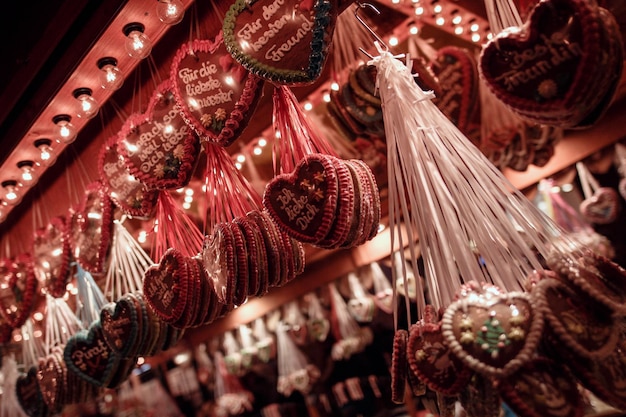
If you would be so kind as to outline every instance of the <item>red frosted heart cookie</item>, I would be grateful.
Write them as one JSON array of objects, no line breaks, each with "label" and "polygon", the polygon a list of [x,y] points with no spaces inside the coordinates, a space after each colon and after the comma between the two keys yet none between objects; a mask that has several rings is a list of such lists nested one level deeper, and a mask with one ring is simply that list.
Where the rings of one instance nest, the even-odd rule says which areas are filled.
[{"label": "red frosted heart cookie", "polygon": [[584,200],[580,204],[580,213],[589,222],[597,224],[609,224],[614,222],[618,217],[620,210],[619,194],[614,189],[607,187],[600,187],[595,191],[593,196]]},{"label": "red frosted heart cookie", "polygon": [[538,3],[533,10],[526,25],[518,30],[510,29],[494,37],[482,51],[480,62],[481,73],[496,96],[523,117],[537,123],[553,124],[557,122],[562,127],[573,127],[585,119],[605,96],[607,88],[601,89],[596,81],[606,75],[604,67],[597,65],[601,62],[603,51],[610,46],[602,42],[603,34],[602,22],[596,5],[582,0],[551,0]]},{"label": "red frosted heart cookie", "polygon": [[558,280],[550,279],[544,279],[536,284],[532,293],[537,302],[545,312],[546,327],[549,332],[558,341],[552,345],[557,352],[567,351],[583,358],[603,358],[615,348],[619,334],[620,321],[611,310],[575,288]]},{"label": "red frosted heart cookie", "polygon": [[226,13],[223,25],[223,34],[226,47],[233,57],[252,73],[271,82],[289,85],[311,84],[320,76],[326,60],[336,21],[338,3],[325,0],[237,0]]},{"label": "red frosted heart cookie", "polygon": [[472,374],[471,370],[467,367],[453,354],[445,343],[434,307],[427,306],[424,314],[424,318],[410,327],[407,354],[410,373],[414,373],[420,381],[424,383],[432,390],[450,395],[457,394],[466,386],[470,379]]},{"label": "red frosted heart cookie", "polygon": [[331,231],[337,207],[339,180],[333,157],[321,154],[309,154],[296,167],[293,173],[280,175],[271,180],[266,187],[263,199],[263,206],[282,231],[303,242],[315,244],[325,238]]},{"label": "red frosted heart cookie", "polygon": [[11,261],[6,260],[0,261],[0,314],[9,325],[14,328],[18,328],[23,325],[31,313],[36,302],[37,282],[34,273],[32,259],[29,254],[20,254]]},{"label": "red frosted heart cookie", "polygon": [[488,291],[474,292],[472,296],[460,299],[452,303],[446,310],[442,320],[442,334],[451,351],[469,367],[483,375],[500,377],[509,375],[530,359],[539,343],[543,326],[543,313],[534,303],[529,294],[519,292],[499,293]]},{"label": "red frosted heart cookie", "polygon": [[225,146],[231,144],[245,128],[255,109],[263,89],[263,81],[249,72],[234,60],[226,49],[221,34],[213,42],[206,40],[195,40],[189,43],[184,43],[178,51],[171,65],[171,78],[176,101],[181,108],[182,116],[202,140]]},{"label": "red frosted heart cookie", "polygon": [[22,409],[28,416],[41,417],[48,415],[47,407],[45,403],[37,382],[37,367],[33,366],[24,374],[20,374],[15,381],[15,392],[17,400]]},{"label": "red frosted heart cookie", "polygon": [[100,312],[100,321],[102,329],[103,337],[111,349],[115,351],[121,356],[125,358],[133,356],[137,346],[140,334],[139,330],[141,325],[141,317],[138,317],[136,306],[134,301],[127,295],[113,303],[109,303],[102,308]]},{"label": "red frosted heart cookie", "polygon": [[213,283],[219,302],[226,305],[234,305],[234,295],[237,278],[236,248],[235,239],[232,230],[227,223],[220,223],[215,225],[211,234],[206,236],[203,244],[202,257],[203,266]]},{"label": "red frosted heart cookie", "polygon": [[504,401],[521,417],[583,417],[585,409],[585,404],[578,388],[577,382],[567,368],[555,361],[544,357],[537,357],[510,376],[498,381],[497,388]]},{"label": "red frosted heart cookie", "polygon": [[435,104],[463,133],[467,133],[478,107],[478,70],[476,62],[469,50],[453,46],[446,46],[438,50],[435,60],[430,67],[438,80],[441,93],[436,95]]},{"label": "red frosted heart cookie", "polygon": [[146,218],[151,216],[154,211],[158,194],[156,191],[150,191],[145,188],[144,184],[130,174],[123,156],[118,152],[119,133],[108,139],[106,143],[101,147],[99,156],[98,169],[100,180],[106,192],[116,206],[126,214],[133,217]]},{"label": "red frosted heart cookie", "polygon": [[89,185],[86,191],[81,204],[71,216],[71,227],[70,244],[75,258],[84,269],[92,273],[102,273],[111,241],[111,235],[113,223],[113,204],[99,181]]},{"label": "red frosted heart cookie", "polygon": [[169,248],[161,259],[159,264],[151,266],[144,274],[143,287],[143,293],[149,307],[161,320],[168,323],[172,323],[178,320],[182,317],[189,296],[188,291],[189,284],[188,273],[185,262],[185,258],[176,248]]},{"label": "red frosted heart cookie", "polygon": [[54,297],[62,297],[66,291],[66,287],[69,277],[71,252],[69,226],[65,218],[59,216],[51,219],[46,227],[35,230],[33,241],[33,267],[35,275],[41,286],[50,294]]},{"label": "red frosted heart cookie", "polygon": [[129,172],[149,189],[175,189],[185,186],[191,178],[199,152],[199,141],[185,121],[177,107],[172,90],[171,82],[169,80],[160,84],[151,97],[149,106],[145,113],[131,115],[124,124],[120,132],[121,137],[118,144],[118,151],[124,158]]}]

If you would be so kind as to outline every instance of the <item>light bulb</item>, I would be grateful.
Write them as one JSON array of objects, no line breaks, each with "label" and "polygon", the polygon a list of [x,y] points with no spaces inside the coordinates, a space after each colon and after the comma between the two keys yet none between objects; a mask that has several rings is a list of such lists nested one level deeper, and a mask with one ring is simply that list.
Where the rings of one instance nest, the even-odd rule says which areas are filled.
[{"label": "light bulb", "polygon": [[53,117],[52,121],[56,124],[58,128],[57,135],[56,139],[60,142],[68,144],[73,142],[76,138],[77,133],[73,124],[71,124],[71,117],[66,114],[60,114]]},{"label": "light bulb", "polygon": [[2,182],[3,192],[4,190],[4,196],[3,200],[9,205],[17,205],[21,200],[21,196],[19,192],[18,187],[17,181],[13,180],[7,180]]},{"label": "light bulb", "polygon": [[56,162],[57,156],[54,150],[51,146],[52,141],[47,138],[38,139],[34,142],[34,146],[38,148],[40,152],[40,158],[41,164],[47,167],[51,166]]},{"label": "light bulb", "polygon": [[19,168],[21,172],[20,179],[20,183],[25,186],[31,186],[37,182],[38,178],[37,174],[34,168],[34,162],[29,160],[25,160],[17,163],[17,167]]},{"label": "light bulb", "polygon": [[125,44],[126,51],[130,57],[138,59],[143,59],[150,55],[152,43],[148,36],[144,34],[144,26],[140,23],[130,23],[123,27],[123,31],[127,38]]},{"label": "light bulb", "polygon": [[169,25],[173,25],[179,23],[183,19],[184,15],[184,6],[180,0],[158,0],[158,3],[156,7],[156,12],[159,19],[164,23]]},{"label": "light bulb", "polygon": [[79,106],[76,116],[79,118],[90,119],[96,116],[99,110],[99,105],[95,98],[92,95],[92,90],[88,88],[78,88],[73,91],[73,96],[77,99]]},{"label": "light bulb", "polygon": [[118,89],[122,86],[124,81],[124,77],[121,71],[117,66],[117,59],[110,57],[105,57],[98,60],[97,65],[101,71],[99,74],[99,78],[102,88],[109,90],[114,91]]}]

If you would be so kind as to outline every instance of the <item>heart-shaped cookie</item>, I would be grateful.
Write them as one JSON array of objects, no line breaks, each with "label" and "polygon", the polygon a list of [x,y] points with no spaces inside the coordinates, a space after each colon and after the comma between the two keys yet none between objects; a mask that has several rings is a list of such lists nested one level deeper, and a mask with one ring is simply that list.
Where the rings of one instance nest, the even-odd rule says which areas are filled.
[{"label": "heart-shaped cookie", "polygon": [[71,214],[71,223],[70,244],[74,257],[85,270],[95,274],[103,272],[106,259],[110,244],[113,224],[113,204],[100,182],[96,181],[90,184],[87,188],[80,206]]},{"label": "heart-shaped cookie", "polygon": [[544,357],[536,357],[509,377],[499,380],[497,386],[498,391],[506,403],[521,417],[583,417],[585,409],[585,405],[578,388],[577,382],[569,370],[558,362]]},{"label": "heart-shaped cookie", "polygon": [[112,380],[120,365],[121,357],[114,352],[108,345],[104,337],[100,323],[97,321],[90,326],[89,330],[82,330],[69,338],[64,350],[63,356],[69,370],[91,384],[101,387],[106,387]]},{"label": "heart-shaped cookie", "polygon": [[29,369],[27,373],[19,375],[15,383],[15,387],[17,400],[25,413],[30,417],[43,417],[48,415],[47,407],[43,399],[37,380],[37,367],[34,366]]},{"label": "heart-shaped cookie", "polygon": [[54,351],[44,358],[40,358],[37,373],[37,381],[43,400],[50,412],[55,413],[60,411],[65,403],[64,393],[67,382],[67,369],[63,361],[62,351]]},{"label": "heart-shaped cookie", "polygon": [[589,296],[572,286],[555,279],[545,279],[540,281],[534,286],[532,293],[541,309],[545,311],[546,327],[549,332],[557,341],[551,345],[558,352],[567,351],[583,358],[603,358],[615,348],[619,335],[620,322],[615,313]]},{"label": "heart-shaped cookie", "polygon": [[66,285],[69,279],[70,264],[71,252],[69,230],[69,225],[65,218],[59,216],[51,219],[46,227],[35,230],[33,241],[33,267],[35,275],[41,285],[48,293],[54,297],[62,297],[66,291]]},{"label": "heart-shaped cookie", "polygon": [[453,354],[445,343],[440,324],[434,307],[427,306],[422,320],[412,325],[409,331],[409,337],[407,347],[407,356],[409,367],[409,372],[415,374],[419,380],[435,391],[450,395],[458,394],[468,383],[472,375],[472,371],[459,359]]},{"label": "heart-shaped cookie", "polygon": [[172,323],[182,318],[189,296],[188,291],[189,286],[188,277],[188,271],[186,267],[185,257],[176,248],[169,248],[162,257],[159,264],[151,266],[144,274],[143,287],[144,296],[150,309],[162,320],[168,323]]},{"label": "heart-shaped cookie", "polygon": [[529,294],[520,292],[499,293],[485,292],[473,292],[471,296],[457,300],[446,309],[442,321],[442,332],[445,340],[452,352],[468,366],[483,375],[501,377],[509,375],[530,359],[538,345],[543,327],[543,312],[535,306]]},{"label": "heart-shaped cookie", "polygon": [[374,318],[376,311],[376,306],[373,297],[365,296],[364,297],[352,298],[348,300],[347,305],[348,312],[350,313],[355,320],[361,323],[367,323],[371,322]]},{"label": "heart-shaped cookie", "polygon": [[430,67],[438,80],[441,92],[434,101],[438,108],[464,133],[469,132],[469,127],[478,108],[478,66],[470,51],[454,46],[446,46],[438,50],[435,61],[431,63]]},{"label": "heart-shaped cookie", "polygon": [[626,364],[623,357],[626,353],[626,335],[620,330],[619,339],[613,351],[609,352],[606,356],[592,360],[581,359],[577,357],[566,354],[561,358],[577,377],[584,387],[588,389],[606,403],[618,409],[622,410],[626,409]]},{"label": "heart-shaped cookie", "polygon": [[102,328],[103,336],[110,348],[119,353],[119,355],[126,358],[131,356],[128,353],[136,350],[140,335],[139,328],[141,325],[140,319],[137,314],[136,304],[130,297],[125,296],[115,302],[103,306],[100,312],[100,321]]},{"label": "heart-shaped cookie", "polygon": [[594,191],[593,196],[584,200],[580,203],[580,213],[589,222],[597,224],[609,224],[614,222],[618,217],[620,209],[619,195],[613,188],[607,187],[601,187]]},{"label": "heart-shaped cookie", "polygon": [[223,25],[223,35],[226,48],[238,62],[254,74],[271,82],[289,85],[299,85],[312,83],[320,76],[328,55],[328,51],[334,31],[338,9],[337,3],[326,0],[237,0],[226,13]]},{"label": "heart-shaped cookie", "polygon": [[184,43],[178,51],[171,65],[171,78],[175,97],[183,117],[202,140],[225,146],[230,145],[245,128],[255,109],[262,92],[264,82],[237,63],[226,49],[221,34],[213,42],[206,40],[195,40],[190,43]]},{"label": "heart-shaped cookie", "polygon": [[130,173],[127,167],[125,159],[118,151],[118,144],[120,140],[120,135],[116,134],[108,139],[106,143],[101,147],[99,156],[98,167],[100,180],[106,192],[116,206],[124,213],[132,217],[147,218],[152,215],[156,206],[158,192],[147,190],[146,186],[132,175]]},{"label": "heart-shaped cookie", "polygon": [[37,281],[34,274],[32,260],[30,254],[20,254],[11,261],[5,260],[0,261],[0,314],[9,325],[14,328],[18,328],[22,326],[30,314],[35,304],[35,299],[37,287]]},{"label": "heart-shaped cookie", "polygon": [[183,118],[181,113],[177,107],[172,90],[171,82],[167,80],[159,85],[150,100],[149,106],[145,113],[131,115],[124,124],[120,132],[121,138],[118,144],[118,152],[123,156],[130,173],[150,189],[176,189],[187,185],[193,173],[199,152],[199,141]]},{"label": "heart-shaped cookie", "polygon": [[333,162],[334,158],[323,154],[309,154],[296,167],[293,173],[278,175],[267,184],[263,198],[263,204],[268,213],[281,230],[298,240],[308,243],[315,243],[325,238],[331,230],[337,207],[339,182],[336,168]]},{"label": "heart-shaped cookie", "polygon": [[596,4],[580,0],[551,0],[538,3],[531,13],[527,24],[521,28],[512,28],[497,35],[483,49],[479,64],[483,77],[496,96],[524,118],[539,123],[554,123],[556,119],[562,128],[576,126],[594,109],[596,103],[604,96],[606,91],[598,91],[596,79],[604,76],[598,66],[602,52],[607,46],[601,42],[603,30]]}]

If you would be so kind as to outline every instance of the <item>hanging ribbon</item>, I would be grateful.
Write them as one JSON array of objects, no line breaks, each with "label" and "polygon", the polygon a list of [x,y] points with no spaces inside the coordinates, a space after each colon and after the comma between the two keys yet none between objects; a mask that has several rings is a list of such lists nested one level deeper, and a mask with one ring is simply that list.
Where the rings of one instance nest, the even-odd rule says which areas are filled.
[{"label": "hanging ribbon", "polygon": [[77,311],[76,315],[84,328],[88,328],[92,323],[100,318],[100,311],[104,305],[108,302],[101,290],[94,280],[92,275],[78,264],[76,264],[76,274],[75,276],[78,290],[77,305],[76,307]]},{"label": "hanging ribbon", "polygon": [[109,252],[109,263],[106,276],[104,295],[112,300],[117,300],[127,293],[135,293],[141,291],[143,286],[142,282],[145,272],[154,262],[129,232],[123,224],[123,220],[119,221],[114,221],[114,231],[112,243]]},{"label": "hanging ribbon", "polygon": [[45,341],[44,346],[46,355],[51,354],[55,346],[64,346],[70,337],[83,328],[82,324],[63,298],[53,298],[49,293],[46,297],[46,324]]}]

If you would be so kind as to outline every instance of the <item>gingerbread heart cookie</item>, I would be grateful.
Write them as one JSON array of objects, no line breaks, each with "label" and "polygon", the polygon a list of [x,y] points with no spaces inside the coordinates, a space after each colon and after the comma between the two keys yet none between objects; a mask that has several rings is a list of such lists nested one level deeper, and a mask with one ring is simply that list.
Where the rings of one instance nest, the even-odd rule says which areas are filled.
[{"label": "gingerbread heart cookie", "polygon": [[69,227],[68,223],[64,217],[59,216],[51,219],[46,227],[35,230],[33,241],[33,269],[36,277],[42,287],[50,294],[54,297],[62,297],[66,291],[66,286],[69,279],[71,253]]},{"label": "gingerbread heart cookie", "polygon": [[567,368],[555,361],[544,357],[536,357],[531,362],[527,363],[509,377],[499,380],[497,386],[498,391],[506,403],[521,417],[583,417],[585,410],[585,405],[578,388],[577,382]]},{"label": "gingerbread heart cookie", "polygon": [[130,173],[150,189],[176,189],[187,185],[192,176],[199,153],[199,141],[185,121],[176,104],[172,90],[172,83],[168,80],[160,84],[151,97],[149,106],[145,113],[131,115],[124,124],[120,132],[121,138],[118,144],[118,152],[123,156]]},{"label": "gingerbread heart cookie", "polygon": [[98,170],[101,182],[106,192],[116,206],[124,213],[132,217],[147,218],[152,215],[156,206],[158,192],[147,190],[143,183],[130,174],[123,156],[118,152],[118,144],[120,140],[120,135],[116,134],[108,139],[106,143],[101,147],[98,162]]},{"label": "gingerbread heart cookie", "polygon": [[580,204],[580,213],[585,219],[591,223],[600,224],[609,224],[614,222],[618,217],[620,210],[619,194],[612,188],[606,187],[601,187],[594,191],[593,196],[584,200]]},{"label": "gingerbread heart cookie", "polygon": [[271,82],[289,85],[299,85],[312,83],[319,78],[326,61],[336,21],[338,3],[325,0],[237,0],[226,13],[223,25],[223,38],[228,50],[237,61],[252,73]]},{"label": "gingerbread heart cookie", "polygon": [[414,373],[420,381],[424,383],[432,390],[449,395],[458,394],[468,383],[472,374],[471,370],[451,352],[444,340],[437,314],[433,306],[426,306],[424,318],[410,327],[407,349],[407,355],[410,373]]},{"label": "gingerbread heart cookie", "polygon": [[100,312],[100,320],[103,336],[109,347],[123,357],[127,358],[133,356],[128,354],[136,349],[140,333],[139,328],[142,323],[137,314],[136,304],[129,296],[125,296],[113,303],[109,303],[102,308]]},{"label": "gingerbread heart cookie", "polygon": [[469,367],[485,376],[503,377],[511,374],[531,358],[540,341],[543,328],[543,313],[535,304],[529,294],[520,292],[502,292],[480,291],[454,302],[446,309],[442,321],[442,334],[451,351]]},{"label": "gingerbread heart cookie", "polygon": [[99,322],[96,322],[90,326],[89,330],[82,330],[70,337],[65,347],[63,356],[69,370],[91,384],[101,387],[107,387],[112,380],[121,362],[121,357],[114,352],[108,345],[104,337],[101,326]]},{"label": "gingerbread heart cookie", "polygon": [[43,417],[48,415],[47,407],[45,403],[37,381],[37,367],[34,366],[29,369],[27,373],[19,375],[15,382],[16,397],[24,412],[30,417]]},{"label": "gingerbread heart cookie", "polygon": [[144,273],[143,286],[143,293],[149,307],[161,320],[167,323],[173,323],[180,319],[183,315],[190,294],[188,293],[189,283],[189,277],[184,255],[175,248],[169,248],[162,257],[157,265],[153,265]]},{"label": "gingerbread heart cookie", "polygon": [[436,95],[435,104],[462,132],[466,133],[470,130],[470,126],[478,107],[478,66],[470,51],[454,46],[446,46],[438,50],[435,61],[430,64],[431,69],[438,80],[441,93]]},{"label": "gingerbread heart cookie", "polygon": [[603,28],[596,4],[580,0],[551,0],[538,3],[533,10],[526,25],[521,28],[511,28],[495,36],[482,51],[480,62],[481,74],[495,95],[525,119],[538,123],[552,124],[557,123],[562,127],[574,127],[586,118],[595,108],[595,104],[604,97],[606,90],[599,89],[596,80],[605,76],[599,69],[603,50],[609,46],[602,42]]},{"label": "gingerbread heart cookie", "polygon": [[80,206],[71,214],[71,226],[70,243],[74,257],[83,268],[92,273],[102,273],[105,265],[110,243],[113,224],[113,203],[98,180],[88,186]]},{"label": "gingerbread heart cookie", "polygon": [[175,97],[183,117],[202,140],[226,146],[232,143],[245,128],[252,115],[261,96],[264,82],[233,60],[226,48],[220,33],[214,42],[206,40],[195,40],[190,43],[184,43],[175,56],[171,68],[171,78]]},{"label": "gingerbread heart cookie", "polygon": [[303,242],[310,243],[316,243],[322,240],[330,233],[337,208],[339,182],[337,170],[333,162],[333,157],[321,154],[309,154],[296,167],[293,173],[280,175],[271,180],[266,187],[263,199],[263,204],[270,216],[284,232]]},{"label": "gingerbread heart cookie", "polygon": [[549,332],[557,342],[552,344],[554,349],[559,352],[567,351],[583,358],[603,358],[615,348],[619,335],[620,320],[609,308],[601,304],[571,285],[552,279],[545,279],[540,281],[534,286],[532,293],[541,309],[545,311],[546,327]]},{"label": "gingerbread heart cookie", "polygon": [[5,321],[13,328],[18,328],[23,325],[32,311],[36,300],[37,281],[34,274],[31,256],[28,254],[20,254],[12,260],[7,259],[0,261],[0,314]]}]

